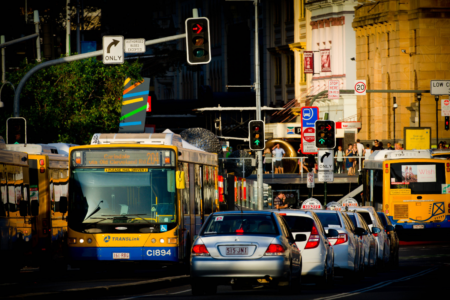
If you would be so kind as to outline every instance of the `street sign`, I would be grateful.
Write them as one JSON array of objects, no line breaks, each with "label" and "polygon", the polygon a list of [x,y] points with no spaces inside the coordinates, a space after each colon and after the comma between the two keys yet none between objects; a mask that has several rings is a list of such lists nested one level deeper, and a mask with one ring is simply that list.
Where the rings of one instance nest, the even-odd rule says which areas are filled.
[{"label": "street sign", "polygon": [[317,154],[317,149],[315,143],[315,131],[314,129],[316,120],[318,120],[319,112],[319,107],[302,107],[301,112],[301,116],[302,124],[301,129],[302,133],[301,142],[301,152],[304,154]]},{"label": "street sign", "polygon": [[307,175],[307,188],[313,188],[315,187],[314,176],[314,172],[308,172]]},{"label": "street sign", "polygon": [[441,102],[441,116],[450,116],[450,100],[448,99],[442,99]]},{"label": "street sign", "polygon": [[339,99],[340,95],[340,81],[338,80],[329,80],[328,83],[328,99]]},{"label": "street sign", "polygon": [[342,206],[337,202],[333,201],[329,203],[328,203],[326,207],[327,210],[331,210],[342,211]]},{"label": "street sign", "polygon": [[103,36],[103,64],[124,64],[124,36]]},{"label": "street sign", "polygon": [[342,206],[355,207],[359,206],[358,205],[358,202],[353,198],[347,198],[342,202]]},{"label": "street sign", "polygon": [[322,209],[323,207],[319,200],[318,200],[314,198],[310,198],[306,200],[302,203],[301,209]]},{"label": "street sign", "polygon": [[331,171],[319,171],[318,174],[318,181],[321,182],[333,182],[334,180],[334,173]]},{"label": "street sign", "polygon": [[450,80],[431,80],[430,85],[430,94],[433,95],[450,95]]},{"label": "street sign", "polygon": [[145,39],[141,38],[139,39],[125,39],[125,53],[144,53],[146,52]]},{"label": "street sign", "polygon": [[333,171],[334,169],[334,151],[332,150],[319,150],[318,153],[318,170],[321,171]]},{"label": "street sign", "polygon": [[357,95],[366,95],[367,86],[366,84],[366,80],[356,80],[354,88],[356,96]]}]

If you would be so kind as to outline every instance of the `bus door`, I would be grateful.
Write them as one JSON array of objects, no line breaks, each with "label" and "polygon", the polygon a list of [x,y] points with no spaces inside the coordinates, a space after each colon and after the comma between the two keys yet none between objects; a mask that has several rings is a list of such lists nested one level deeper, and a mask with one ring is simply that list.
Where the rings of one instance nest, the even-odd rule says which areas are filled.
[{"label": "bus door", "polygon": [[192,231],[194,235],[198,235],[200,229],[203,222],[203,193],[202,166],[196,163],[194,166],[195,171],[194,180],[194,196],[193,198],[194,202],[192,206],[193,209],[191,217],[191,224],[194,223],[194,230]]}]

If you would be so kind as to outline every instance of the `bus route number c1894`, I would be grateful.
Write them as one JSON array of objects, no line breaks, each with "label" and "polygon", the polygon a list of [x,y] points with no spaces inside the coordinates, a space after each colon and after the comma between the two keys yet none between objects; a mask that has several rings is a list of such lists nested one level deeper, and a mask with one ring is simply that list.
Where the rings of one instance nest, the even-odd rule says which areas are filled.
[{"label": "bus route number c1894", "polygon": [[147,256],[170,256],[171,254],[171,250],[163,250],[156,249],[152,250],[148,250],[147,252]]}]

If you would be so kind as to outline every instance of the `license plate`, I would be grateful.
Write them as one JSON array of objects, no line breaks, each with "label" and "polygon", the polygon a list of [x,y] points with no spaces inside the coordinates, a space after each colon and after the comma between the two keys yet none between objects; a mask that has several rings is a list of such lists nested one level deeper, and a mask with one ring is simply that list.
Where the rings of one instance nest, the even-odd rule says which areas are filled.
[{"label": "license plate", "polygon": [[424,229],[424,225],[413,225],[413,229]]},{"label": "license plate", "polygon": [[113,253],[113,259],[130,259],[130,254],[128,253]]},{"label": "license plate", "polygon": [[248,255],[248,247],[226,247],[226,255]]}]

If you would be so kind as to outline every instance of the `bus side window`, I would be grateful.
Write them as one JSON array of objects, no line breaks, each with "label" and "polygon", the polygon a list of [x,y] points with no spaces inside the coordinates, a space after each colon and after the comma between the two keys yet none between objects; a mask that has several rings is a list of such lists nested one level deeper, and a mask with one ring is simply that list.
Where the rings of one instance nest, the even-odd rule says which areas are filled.
[{"label": "bus side window", "polygon": [[373,205],[376,211],[382,211],[383,201],[383,171],[381,170],[374,170],[373,173],[373,201]]}]

